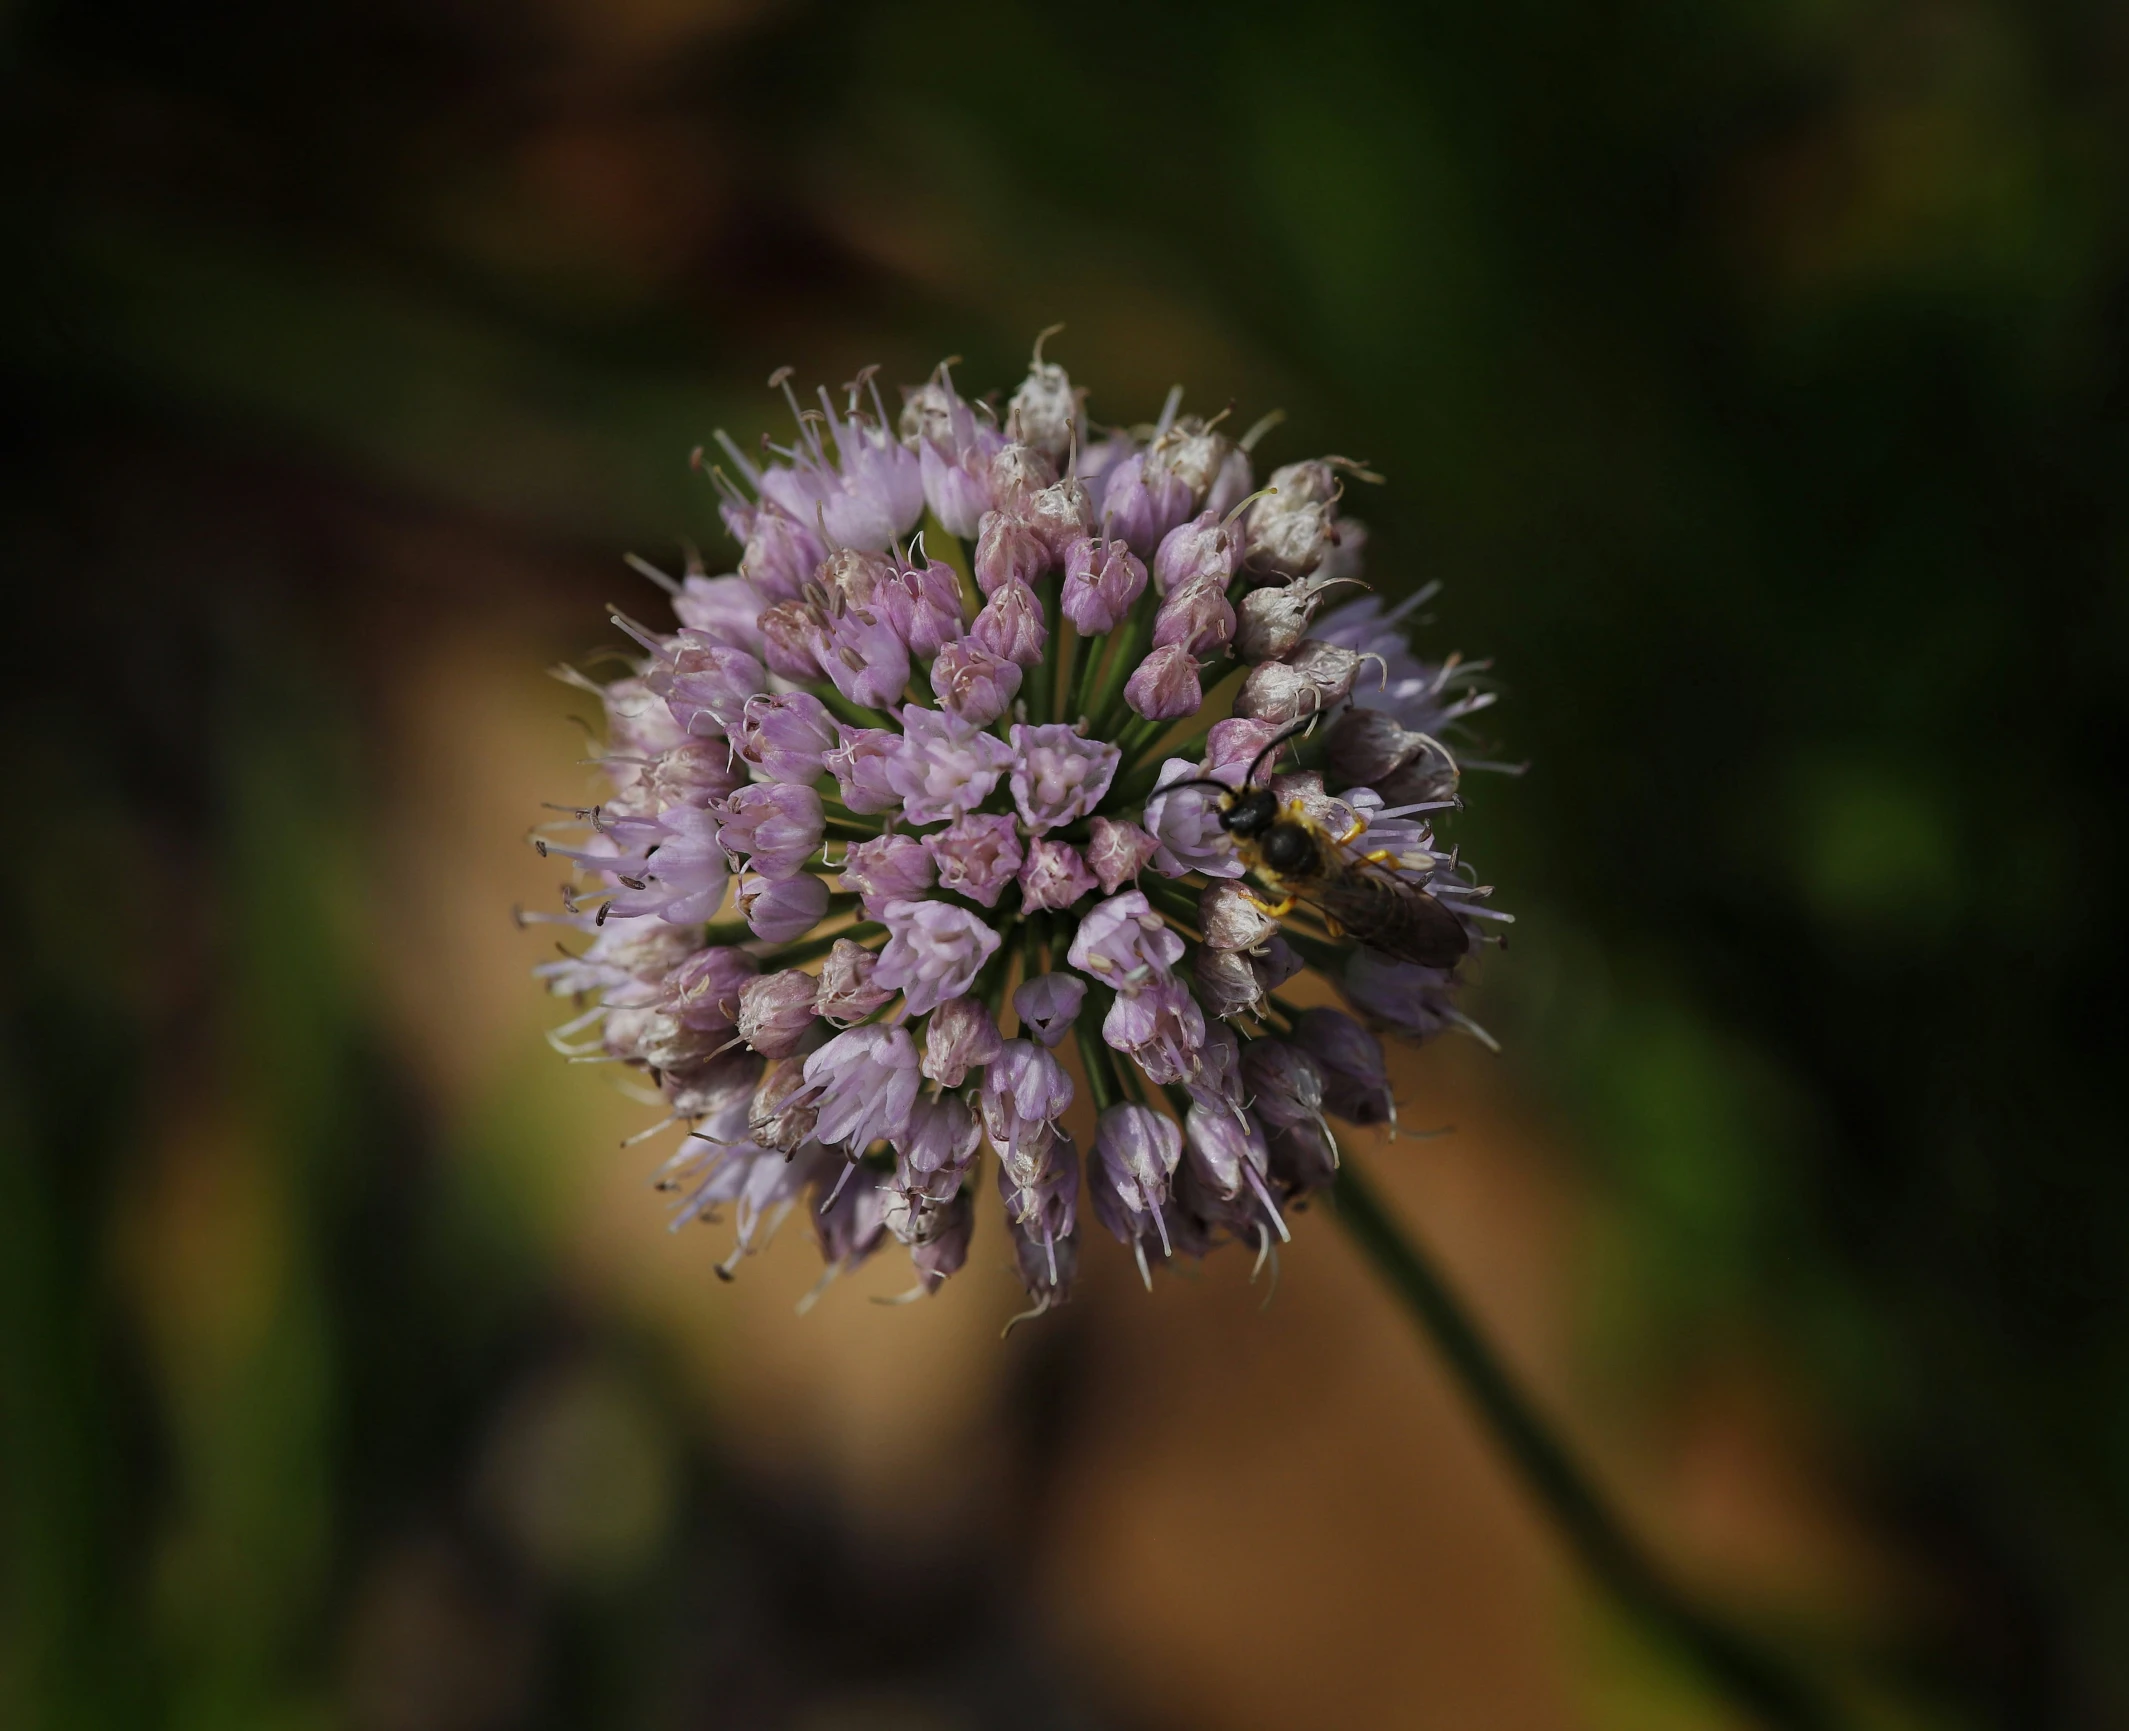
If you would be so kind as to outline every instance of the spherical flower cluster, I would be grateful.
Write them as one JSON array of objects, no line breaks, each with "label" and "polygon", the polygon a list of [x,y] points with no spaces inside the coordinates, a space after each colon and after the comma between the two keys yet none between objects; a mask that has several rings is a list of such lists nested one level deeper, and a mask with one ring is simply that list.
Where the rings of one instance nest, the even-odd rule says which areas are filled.
[{"label": "spherical flower cluster", "polygon": [[[1233,1240],[1268,1254],[1292,1209],[1335,1179],[1334,1119],[1369,1126],[1395,1117],[1378,1030],[1418,1039],[1467,1022],[1456,1005],[1460,968],[1401,959],[1341,930],[1228,826],[1237,789],[1266,786],[1346,863],[1452,913],[1472,951],[1502,917],[1430,820],[1458,800],[1460,724],[1492,700],[1476,666],[1416,659],[1397,610],[1365,597],[1322,611],[1358,574],[1362,529],[1339,510],[1351,464],[1337,457],[1289,464],[1257,483],[1251,436],[1179,412],[1179,392],[1151,427],[1094,429],[1068,376],[1038,346],[1032,370],[1001,408],[961,396],[945,364],[890,418],[870,375],[812,409],[779,377],[797,419],[795,441],[751,461],[724,435],[723,518],[741,548],[733,574],[671,581],[672,629],[616,617],[635,659],[596,691],[605,712],[604,801],[534,835],[575,872],[553,921],[581,932],[581,946],[537,971],[581,1010],[553,1038],[571,1056],[645,1071],[686,1139],[660,1173],[681,1221],[731,1216],[737,1232],[725,1275],[801,1205],[833,1279],[894,1239],[910,1251],[916,1296],[936,1290],[968,1257],[983,1147],[991,1149],[1017,1266],[1037,1312],[1069,1296],[1087,1212],[1149,1271]],[[1350,1008],[1304,1007],[1281,990],[1310,967],[1328,976]],[[1085,1087],[1095,1111],[1085,1157],[1063,1125]]]}]

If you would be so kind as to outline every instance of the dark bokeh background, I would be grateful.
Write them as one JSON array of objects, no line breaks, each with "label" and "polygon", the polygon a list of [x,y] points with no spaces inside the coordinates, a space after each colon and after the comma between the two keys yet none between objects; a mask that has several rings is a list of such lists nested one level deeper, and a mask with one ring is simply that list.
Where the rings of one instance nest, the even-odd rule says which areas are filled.
[{"label": "dark bokeh background", "polygon": [[[1786,1460],[1858,1563],[1783,1589],[1707,1542],[1694,1564],[1836,1677],[1871,1724],[2094,1728],[2129,1721],[2129,1154],[2119,1097],[2129,645],[2129,14],[2098,4],[1966,0],[1270,5],[773,4],[773,0],[378,0],[199,8],[16,0],[0,17],[0,539],[12,804],[0,1168],[0,1723],[32,1727],[1245,1724],[1266,1648],[1347,1675],[1459,1613],[1454,1550],[1324,1565],[1410,1617],[1373,1646],[1302,1635],[1276,1569],[1219,1638],[1119,1669],[1095,1606],[1133,1578],[1118,1557],[1071,1572],[1044,1520],[1114,1409],[1129,1331],[1096,1302],[1049,1332],[883,1388],[922,1407],[965,1385],[979,1444],[855,1503],[825,1456],[746,1429],[778,1380],[584,1272],[552,1172],[586,1079],[540,1053],[522,944],[474,1024],[466,948],[515,894],[479,797],[544,759],[568,796],[566,702],[526,695],[540,663],[591,644],[623,550],[722,545],[687,452],[715,426],[769,426],[768,369],[917,379],[945,351],[1001,385],[1051,320],[1099,415],[1144,416],[1168,384],[1290,412],[1276,459],[1328,447],[1367,458],[1391,483],[1364,500],[1386,589],[1442,578],[1441,634],[1499,658],[1504,736],[1533,772],[1488,789],[1462,834],[1524,923],[1485,1000],[1508,1055],[1463,1088],[1530,1143],[1569,1224],[1544,1239],[1561,1390],[1659,1530],[1686,1531],[1668,1448],[1713,1387],[1749,1386],[1750,1447]],[[1709,1725],[1725,1721],[1565,1586],[1496,1655],[1503,1697],[1385,1696],[1370,1723]],[[1311,1522],[1272,1453],[1191,1541]],[[1401,1494],[1360,1413],[1311,1470],[1367,1505]],[[1505,1706],[1537,1640],[1566,1679],[1549,1706]],[[675,1255],[635,1193],[613,1264]],[[1363,1362],[1371,1384],[1422,1374],[1393,1330]],[[860,1456],[879,1415],[806,1397]],[[1255,1320],[1191,1336],[1198,1380]],[[1146,1494],[1177,1508],[1213,1439]]]}]

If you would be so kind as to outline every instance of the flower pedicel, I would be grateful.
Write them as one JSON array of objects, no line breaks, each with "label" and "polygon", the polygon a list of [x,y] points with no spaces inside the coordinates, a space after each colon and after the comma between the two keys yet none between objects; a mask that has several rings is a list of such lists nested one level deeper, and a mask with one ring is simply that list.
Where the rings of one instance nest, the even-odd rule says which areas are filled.
[{"label": "flower pedicel", "polygon": [[[722,516],[741,547],[735,574],[671,583],[675,629],[616,618],[637,653],[627,674],[593,689],[605,707],[607,800],[534,838],[576,869],[553,921],[585,941],[536,971],[581,1009],[554,1037],[569,1056],[646,1070],[686,1139],[659,1175],[679,1222],[732,1216],[730,1271],[802,1205],[833,1279],[895,1239],[909,1249],[921,1297],[966,1262],[984,1144],[992,1151],[1017,1266],[1038,1313],[1068,1297],[1086,1219],[1125,1244],[1141,1269],[1236,1241],[1264,1255],[1287,1234],[1285,1213],[1335,1177],[1334,1117],[1363,1125],[1395,1120],[1377,1029],[1413,1039],[1469,1023],[1456,1006],[1460,967],[1428,968],[1368,950],[1251,873],[1223,819],[1254,771],[1279,805],[1455,915],[1475,948],[1504,917],[1431,822],[1457,800],[1459,724],[1493,700],[1472,663],[1418,660],[1395,610],[1356,590],[1362,529],[1340,512],[1345,460],[1288,464],[1256,486],[1251,446],[1169,403],[1154,426],[1089,437],[1082,395],[1039,347],[1003,413],[961,396],[944,364],[891,422],[870,375],[812,410],[777,376],[797,416],[797,440],[755,464],[726,439]],[[1062,1052],[1076,1050],[1097,1113],[1085,1159],[1061,1125],[1077,1093]],[[1279,991],[1304,966],[1329,974],[1353,1011],[1292,1005]],[[1234,712],[1198,728],[1210,694]]]}]

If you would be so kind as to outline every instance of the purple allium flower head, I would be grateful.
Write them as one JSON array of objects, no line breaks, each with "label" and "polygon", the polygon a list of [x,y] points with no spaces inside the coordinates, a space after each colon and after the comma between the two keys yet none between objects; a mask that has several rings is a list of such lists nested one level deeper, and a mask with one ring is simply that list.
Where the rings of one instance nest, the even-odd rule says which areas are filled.
[{"label": "purple allium flower head", "polygon": [[1237,618],[1219,583],[1205,578],[1193,578],[1170,593],[1156,615],[1153,640],[1156,647],[1179,646],[1194,656],[1208,655],[1226,648],[1234,633]]},{"label": "purple allium flower head", "polygon": [[750,871],[739,875],[736,892],[740,910],[756,937],[770,943],[790,943],[810,931],[826,914],[830,892],[822,880],[807,873],[775,880]]},{"label": "purple allium flower head", "polygon": [[1127,705],[1135,713],[1148,720],[1171,721],[1195,714],[1202,707],[1203,697],[1195,654],[1179,644],[1155,648],[1131,675],[1124,688]]},{"label": "purple allium flower head", "polygon": [[739,575],[747,579],[771,603],[795,601],[826,555],[826,548],[811,525],[772,505],[763,507],[755,516],[738,565]]},{"label": "purple allium flower head", "polygon": [[1085,738],[1073,725],[1058,723],[1035,726],[1016,724],[1011,729],[1011,789],[1021,820],[1031,831],[1038,834],[1065,826],[1091,814],[1108,792],[1122,755],[1115,745]]},{"label": "purple allium flower head", "polygon": [[1188,484],[1166,468],[1152,465],[1149,451],[1124,458],[1107,474],[1101,515],[1105,533],[1128,545],[1141,558],[1153,558],[1165,535],[1189,518],[1195,505]]},{"label": "purple allium flower head", "polygon": [[900,568],[875,592],[874,605],[884,612],[915,656],[928,658],[962,637],[966,626],[959,578],[950,565],[935,561]]},{"label": "purple allium flower head", "polygon": [[903,1132],[920,1086],[915,1046],[906,1030],[871,1024],[847,1029],[804,1059],[805,1094],[821,1113],[814,1134],[825,1146],[842,1149],[848,1158],[856,1159],[876,1140],[894,1138]]},{"label": "purple allium flower head", "polygon": [[1069,965],[1128,996],[1167,976],[1186,948],[1183,939],[1153,911],[1144,893],[1133,888],[1096,903],[1080,923],[1067,952]]},{"label": "purple allium flower head", "polygon": [[1122,541],[1083,536],[1070,543],[1064,555],[1065,572],[1061,592],[1062,611],[1083,636],[1098,636],[1114,630],[1124,619],[1147,586],[1146,568]]},{"label": "purple allium flower head", "polygon": [[762,657],[770,671],[788,680],[811,681],[824,677],[816,647],[826,641],[825,624],[816,607],[802,600],[779,602],[764,611],[760,620],[763,639]]},{"label": "purple allium flower head", "polygon": [[966,896],[988,908],[996,906],[1000,892],[1013,881],[1022,863],[1022,849],[1013,818],[1004,815],[970,814],[923,838],[922,844],[936,864],[938,885]]},{"label": "purple allium flower head", "polygon": [[1315,1061],[1322,1076],[1327,1110],[1360,1126],[1395,1120],[1395,1109],[1380,1041],[1352,1018],[1337,1009],[1325,1007],[1306,1010],[1294,1021],[1294,1042]]},{"label": "purple allium flower head", "polygon": [[1031,588],[1051,565],[1049,550],[1039,534],[1020,517],[993,510],[985,516],[971,565],[979,588],[987,596],[994,596],[1001,587],[1014,582]]},{"label": "purple allium flower head", "polygon": [[844,805],[853,813],[870,814],[896,809],[904,798],[890,780],[889,769],[902,746],[901,735],[887,730],[838,725],[839,744],[824,754],[824,767],[836,778]]},{"label": "purple allium flower head", "polygon": [[968,909],[937,901],[906,901],[889,904],[883,915],[890,934],[874,976],[875,985],[902,992],[911,1015],[923,1015],[944,1000],[964,993],[1001,942],[999,935]]},{"label": "purple allium flower head", "polygon": [[888,783],[901,795],[905,815],[911,823],[930,823],[963,815],[980,805],[1015,759],[1014,748],[970,722],[946,712],[909,705],[902,710],[903,740],[887,769]]},{"label": "purple allium flower head", "polygon": [[809,783],[821,773],[824,754],[838,744],[837,726],[821,701],[805,691],[757,696],[748,700],[731,746],[740,758],[759,769],[767,782]]},{"label": "purple allium flower head", "polygon": [[1152,1082],[1162,1086],[1187,1083],[1196,1073],[1208,1032],[1201,1009],[1186,985],[1171,976],[1159,976],[1133,991],[1118,994],[1103,1022],[1103,1039],[1113,1048],[1131,1056]]},{"label": "purple allium flower head", "polygon": [[[605,798],[537,826],[534,844],[570,869],[560,912],[520,917],[566,927],[564,952],[536,972],[575,1006],[549,1039],[568,1056],[636,1067],[685,1142],[660,1175],[683,1220],[730,1212],[739,1226],[725,1275],[793,1210],[805,1208],[833,1278],[892,1239],[909,1249],[920,1297],[967,1262],[982,1142],[995,1150],[1016,1259],[1038,1311],[1065,1297],[1077,1263],[1079,1158],[1062,1124],[1074,1087],[1052,1047],[1075,1035],[1104,1108],[1089,1166],[1094,1214],[1150,1278],[1151,1258],[1284,1237],[1279,1209],[1335,1182],[1339,1150],[1330,1123],[1394,1118],[1377,1027],[1420,1037],[1471,1024],[1457,1005],[1465,967],[1422,969],[1358,946],[1312,913],[1271,914],[1280,884],[1232,797],[1245,787],[1451,910],[1474,953],[1501,920],[1481,879],[1433,829],[1458,807],[1464,720],[1494,701],[1479,663],[1419,660],[1403,636],[1421,594],[1388,611],[1372,597],[1317,617],[1327,593],[1360,580],[1365,533],[1338,513],[1345,459],[1290,464],[1253,494],[1251,450],[1274,416],[1239,441],[1170,400],[1149,429],[1087,432],[1080,392],[1038,349],[1030,375],[1000,416],[942,368],[905,396],[896,430],[869,379],[800,413],[797,437],[757,462],[721,434],[720,513],[739,543],[738,575],[713,576],[692,554],[665,628],[614,616],[633,649],[614,679],[558,670],[603,706]],[[1211,658],[1229,651],[1251,671],[1228,718],[1198,722]],[[1303,969],[1302,944],[1354,1015],[1271,995]],[[1044,607],[1073,619],[1083,646],[1062,669]],[[1011,979],[1022,1038],[1005,1041],[995,1020]],[[928,506],[937,556],[909,535]],[[1185,1122],[1141,1104],[1166,1089]],[[987,598],[969,618],[963,569]]]},{"label": "purple allium flower head", "polygon": [[1205,788],[1182,788],[1172,794],[1161,790],[1201,774],[1200,766],[1172,757],[1162,765],[1155,794],[1146,801],[1144,823],[1158,844],[1152,863],[1163,875],[1176,877],[1194,870],[1210,877],[1240,877],[1244,868],[1235,851],[1232,837],[1222,828],[1217,794]]},{"label": "purple allium flower head", "polygon": [[1087,864],[1099,879],[1104,892],[1113,896],[1122,886],[1134,882],[1160,846],[1152,836],[1135,824],[1097,815],[1091,822],[1091,838],[1086,851]]},{"label": "purple allium flower head", "polygon": [[1069,973],[1048,973],[1024,982],[1015,992],[1013,1002],[1022,1023],[1045,1047],[1054,1048],[1063,1040],[1077,1018],[1087,989],[1084,981]]},{"label": "purple allium flower head", "polygon": [[784,1058],[796,1053],[814,1024],[818,982],[811,976],[792,968],[757,977],[740,987],[737,1031],[751,1049],[770,1058]]},{"label": "purple allium flower head", "polygon": [[1080,851],[1069,844],[1044,837],[1030,838],[1019,875],[1022,906],[1026,911],[1065,910],[1097,886],[1097,879],[1086,865]]},{"label": "purple allium flower head", "polygon": [[996,586],[976,619],[969,635],[984,649],[1023,668],[1038,666],[1043,660],[1048,636],[1041,605],[1028,585],[1017,579],[1009,579]]},{"label": "purple allium flower head", "polygon": [[857,893],[867,918],[879,920],[891,902],[918,898],[938,881],[933,857],[920,838],[896,834],[850,844],[841,871],[842,888]]},{"label": "purple allium flower head", "polygon": [[942,706],[976,726],[985,726],[1005,713],[1022,682],[1021,666],[988,650],[972,638],[949,643],[940,649],[931,669],[930,683]]},{"label": "purple allium flower head", "polygon": [[820,976],[816,1008],[819,1015],[841,1027],[861,1022],[890,1000],[893,994],[874,983],[879,959],[874,952],[849,939],[838,939],[824,960]]},{"label": "purple allium flower head", "polygon": [[821,845],[825,825],[821,798],[811,787],[791,782],[764,782],[739,789],[718,806],[718,841],[728,854],[746,859],[749,869],[762,877],[780,879],[795,876]]},{"label": "purple allium flower head", "polygon": [[697,951],[664,976],[665,1008],[689,1026],[708,1031],[731,1031],[737,1023],[741,990],[756,977],[759,964],[748,952],[727,946],[711,946]]},{"label": "purple allium flower head", "polygon": [[925,1053],[922,1066],[924,1076],[949,1088],[959,1088],[972,1069],[979,1069],[998,1059],[1004,1043],[989,1010],[976,998],[964,996],[943,1001],[927,1020]]}]

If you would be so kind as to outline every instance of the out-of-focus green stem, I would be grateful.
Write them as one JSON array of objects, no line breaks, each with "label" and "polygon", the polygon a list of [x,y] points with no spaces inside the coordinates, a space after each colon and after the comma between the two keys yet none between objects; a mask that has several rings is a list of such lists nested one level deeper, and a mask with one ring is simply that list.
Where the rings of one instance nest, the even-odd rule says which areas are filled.
[{"label": "out-of-focus green stem", "polygon": [[1842,1723],[1823,1694],[1781,1657],[1695,1601],[1670,1580],[1606,1504],[1594,1484],[1492,1349],[1464,1305],[1420,1246],[1395,1223],[1353,1161],[1340,1167],[1334,1193],[1338,1218],[1432,1341],[1522,1480],[1589,1571],[1647,1629],[1687,1658],[1708,1682],[1758,1722],[1779,1731],[1831,1731]]}]

